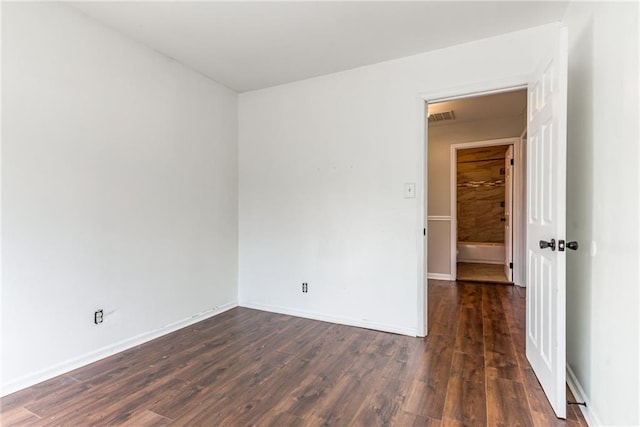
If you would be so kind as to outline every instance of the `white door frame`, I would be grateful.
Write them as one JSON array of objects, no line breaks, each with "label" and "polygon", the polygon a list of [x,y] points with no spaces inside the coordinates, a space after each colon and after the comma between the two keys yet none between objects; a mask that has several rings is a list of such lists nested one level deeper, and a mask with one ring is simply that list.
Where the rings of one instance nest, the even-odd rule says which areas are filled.
[{"label": "white door frame", "polygon": [[[451,250],[450,257],[450,268],[451,280],[456,280],[457,276],[457,151],[463,149],[496,146],[507,146],[512,145],[514,148],[514,159],[520,158],[520,137],[508,138],[452,144],[450,148],[450,211],[451,215],[450,228],[450,246]],[[514,185],[512,189],[514,222],[521,221],[524,217],[518,210],[521,199],[525,196],[514,191],[520,179],[519,174],[514,174],[513,179]],[[522,236],[519,235],[520,230],[513,226],[512,231],[513,247],[519,247],[523,241]],[[514,256],[517,251],[513,251],[514,255],[513,261],[514,265],[513,277],[516,278],[516,266],[519,273],[524,265],[524,260]]]},{"label": "white door frame", "polygon": [[422,186],[422,191],[417,191],[417,206],[418,224],[422,224],[423,230],[418,230],[421,236],[418,240],[417,285],[417,336],[426,336],[428,332],[427,289],[428,284],[427,277],[427,239],[428,187],[427,178],[428,132],[427,123],[428,104],[451,100],[513,91],[528,87],[529,75],[524,74],[470,84],[437,91],[421,93],[417,95],[418,128],[418,151],[419,155],[418,166],[418,177]]},{"label": "white door frame", "polygon": [[[505,212],[506,210],[504,229],[505,249],[504,260],[504,270],[507,277],[508,281],[515,282],[514,275],[514,268],[517,263],[517,250],[514,250],[515,246],[515,240],[518,230],[514,230],[515,218],[515,210],[518,209],[518,204],[514,203],[514,196],[518,194],[515,191],[515,182],[517,178],[514,173],[521,165],[515,168],[515,158],[516,160],[515,146],[509,146],[505,154],[505,160],[504,164],[505,168]],[[520,138],[518,138],[518,146],[521,150],[520,142]]]},{"label": "white door frame", "polygon": [[[514,246],[514,258],[526,261],[526,248],[527,244],[526,235],[527,221],[526,217],[527,209],[526,181],[527,173],[527,162],[526,158],[527,148],[527,128],[521,134],[519,140],[520,152],[518,157],[514,154],[515,164],[521,166],[516,169],[516,176],[521,178],[514,185],[514,192],[522,195],[520,202],[515,209],[523,216],[520,219],[516,214],[514,217],[514,228],[518,228],[518,232],[521,238],[521,247]],[[526,286],[526,265],[522,264],[521,268],[514,269],[513,276],[514,284],[522,287]]]}]

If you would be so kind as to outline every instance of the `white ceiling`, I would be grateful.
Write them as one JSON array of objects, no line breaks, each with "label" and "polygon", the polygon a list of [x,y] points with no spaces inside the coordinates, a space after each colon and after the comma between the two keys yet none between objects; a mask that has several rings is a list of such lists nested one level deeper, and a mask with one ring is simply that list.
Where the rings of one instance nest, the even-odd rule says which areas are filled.
[{"label": "white ceiling", "polygon": [[99,21],[239,92],[267,87],[411,55],[561,20],[569,1],[483,1],[363,2],[359,1],[333,2],[318,1],[312,2],[245,2],[134,1],[130,2],[73,2],[67,3]]},{"label": "white ceiling", "polygon": [[519,90],[453,100],[428,105],[428,114],[444,112],[454,110],[455,120],[442,121],[429,123],[429,126],[445,126],[469,122],[484,121],[500,119],[508,119],[523,120],[526,114],[527,102],[527,89]]}]

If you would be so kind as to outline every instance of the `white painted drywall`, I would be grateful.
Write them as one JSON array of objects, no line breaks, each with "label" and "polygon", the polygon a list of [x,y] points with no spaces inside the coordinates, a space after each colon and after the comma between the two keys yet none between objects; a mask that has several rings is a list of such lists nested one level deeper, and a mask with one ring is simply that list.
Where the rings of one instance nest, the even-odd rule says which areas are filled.
[{"label": "white painted drywall", "polygon": [[[524,77],[532,71],[543,49],[543,44],[554,36],[558,27],[554,24],[406,58],[240,95],[240,232],[239,303],[244,305],[413,334],[417,328],[418,255],[422,240],[423,219],[419,215],[421,198],[405,199],[403,192],[404,183],[415,182],[419,196],[425,190],[419,178],[423,144],[419,95],[492,80]],[[309,293],[301,293],[301,282],[309,282]]]},{"label": "white painted drywall", "polygon": [[[237,97],[235,93],[173,61],[127,39],[65,5],[53,3],[4,3],[2,13],[2,375],[3,393],[33,383],[79,363],[103,356],[114,348],[202,312],[232,306],[237,301]],[[106,318],[101,326],[93,325],[93,311],[103,307]]]},{"label": "white painted drywall", "polygon": [[567,355],[570,368],[584,391],[588,410],[594,421],[607,425],[640,425],[639,316],[639,247],[638,236],[640,216],[639,203],[638,141],[639,87],[638,45],[639,41],[638,3],[588,2],[570,3],[564,19],[569,31],[567,239],[579,241],[580,250],[567,252]]},{"label": "white painted drywall", "polygon": [[[450,217],[451,213],[450,201],[451,197],[450,158],[452,144],[500,139],[519,136],[526,127],[526,121],[523,113],[512,117],[436,126],[429,126],[428,171],[428,198],[429,216],[445,216]],[[429,221],[429,229],[437,228],[438,232],[428,234],[428,273],[450,275],[451,271],[451,252],[441,253],[444,248],[450,247],[451,236],[450,227],[450,221]]]}]

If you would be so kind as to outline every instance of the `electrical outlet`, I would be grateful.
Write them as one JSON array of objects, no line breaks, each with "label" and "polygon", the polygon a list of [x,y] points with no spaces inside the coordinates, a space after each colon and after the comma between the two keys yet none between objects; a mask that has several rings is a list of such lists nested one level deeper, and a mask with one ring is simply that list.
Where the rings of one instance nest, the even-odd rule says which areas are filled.
[{"label": "electrical outlet", "polygon": [[103,309],[99,309],[94,312],[94,322],[95,324],[99,324],[103,322],[104,312],[103,314]]},{"label": "electrical outlet", "polygon": [[308,293],[308,283],[304,282],[302,284],[302,292],[304,293]]}]

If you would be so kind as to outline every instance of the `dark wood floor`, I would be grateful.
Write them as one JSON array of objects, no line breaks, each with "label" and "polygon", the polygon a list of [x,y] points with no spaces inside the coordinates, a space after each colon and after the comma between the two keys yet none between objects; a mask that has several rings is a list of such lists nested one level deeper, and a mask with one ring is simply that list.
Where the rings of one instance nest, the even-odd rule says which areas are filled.
[{"label": "dark wood floor", "polygon": [[567,422],[555,418],[524,356],[524,293],[514,286],[430,281],[429,297],[430,333],[426,340],[241,308],[237,308],[179,331],[6,397],[0,401],[2,425],[54,425],[73,426],[96,425],[271,425],[396,426],[467,425],[515,426],[520,425],[585,425],[577,408],[569,406]]}]

